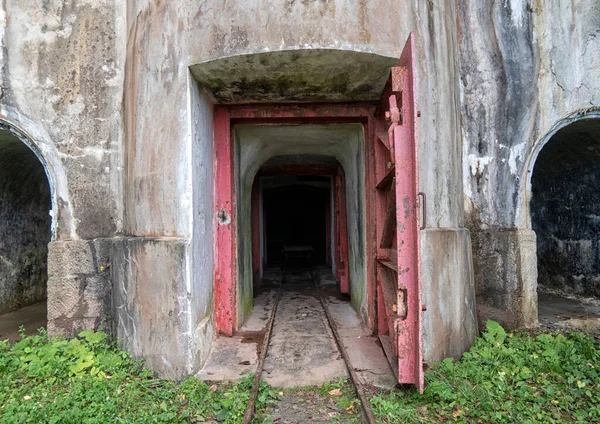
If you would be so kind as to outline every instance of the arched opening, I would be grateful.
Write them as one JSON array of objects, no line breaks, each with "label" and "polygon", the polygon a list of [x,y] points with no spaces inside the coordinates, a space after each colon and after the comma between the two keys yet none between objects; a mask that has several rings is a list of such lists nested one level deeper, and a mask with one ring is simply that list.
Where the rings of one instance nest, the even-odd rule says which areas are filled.
[{"label": "arched opening", "polygon": [[597,316],[600,311],[594,304],[581,298],[600,298],[600,119],[583,118],[561,128],[553,134],[540,151],[534,166],[531,181],[531,202],[530,207],[532,228],[537,235],[538,299],[539,320],[541,324],[563,324],[567,321]]},{"label": "arched opening", "polygon": [[0,339],[16,339],[19,326],[23,325],[29,333],[46,326],[47,265],[48,245],[51,239],[51,194],[49,182],[44,167],[34,152],[16,136],[7,130],[0,130],[0,315]]}]

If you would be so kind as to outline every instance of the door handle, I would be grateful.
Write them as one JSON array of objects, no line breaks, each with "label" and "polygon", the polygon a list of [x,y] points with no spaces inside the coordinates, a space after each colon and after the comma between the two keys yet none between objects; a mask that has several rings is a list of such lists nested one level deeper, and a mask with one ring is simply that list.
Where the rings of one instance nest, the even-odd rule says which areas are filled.
[{"label": "door handle", "polygon": [[426,211],[426,194],[423,192],[419,192],[418,195],[422,200],[423,201],[419,201],[420,206],[422,206],[422,218],[421,223],[420,230],[422,230],[426,228],[426,216],[427,218]]}]

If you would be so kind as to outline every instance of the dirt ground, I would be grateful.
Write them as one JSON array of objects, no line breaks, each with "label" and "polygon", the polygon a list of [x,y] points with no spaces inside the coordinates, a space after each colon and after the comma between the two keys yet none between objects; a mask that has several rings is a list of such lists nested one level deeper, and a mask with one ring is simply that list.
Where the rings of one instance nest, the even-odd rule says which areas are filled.
[{"label": "dirt ground", "polygon": [[260,422],[279,424],[332,423],[358,423],[362,422],[361,418],[360,403],[350,384],[346,381],[343,385],[335,384],[329,386],[285,389],[280,392],[280,400],[269,406],[265,414],[260,418]]},{"label": "dirt ground", "polygon": [[46,301],[43,301],[20,309],[16,311],[7,313],[0,315],[0,340],[9,340],[13,343],[21,339],[18,332],[20,326],[25,327],[25,333],[29,335],[37,334],[37,329],[42,327],[45,328],[47,324],[47,306]]},{"label": "dirt ground", "polygon": [[540,326],[540,330],[553,331],[578,331],[596,335],[600,335],[600,300],[595,298],[578,296],[568,294],[541,287],[538,293],[538,314]]}]

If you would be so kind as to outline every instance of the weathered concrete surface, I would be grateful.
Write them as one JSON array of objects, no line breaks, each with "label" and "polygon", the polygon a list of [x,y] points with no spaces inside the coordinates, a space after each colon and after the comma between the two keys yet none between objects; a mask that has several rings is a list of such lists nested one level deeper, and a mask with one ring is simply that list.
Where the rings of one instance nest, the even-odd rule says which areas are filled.
[{"label": "weathered concrete surface", "polygon": [[[188,99],[195,88],[189,81],[190,66],[236,56],[230,63],[246,59],[249,54],[286,51],[337,50],[382,56],[377,60],[399,56],[410,31],[415,31],[417,40],[418,102],[421,113],[419,124],[419,147],[420,189],[428,194],[427,216],[430,226],[456,228],[462,226],[463,194],[461,183],[461,154],[456,58],[456,2],[449,0],[438,2],[409,2],[398,8],[383,0],[356,3],[348,0],[318,1],[252,2],[239,1],[199,3],[193,0],[183,0],[174,4],[153,0],[127,0],[127,59],[124,101],[124,234],[141,237],[156,236],[189,237],[197,219],[195,206],[189,207],[190,199],[196,198],[194,168],[189,161],[189,152],[195,148],[189,129],[197,125],[196,116],[208,116],[212,106],[207,102],[196,109]],[[196,261],[199,253],[208,254],[209,243],[203,243],[190,258],[188,273],[201,276],[207,269]],[[313,76],[335,86],[338,80],[329,78],[333,67],[322,67],[323,61],[315,60]],[[281,91],[273,92],[260,100],[281,98]],[[365,255],[356,250],[358,256],[351,259],[358,264]],[[365,300],[355,291],[356,305]],[[208,133],[208,121],[198,126]],[[250,291],[246,290],[240,298],[250,299]],[[289,75],[301,71],[290,65]],[[200,187],[201,192],[212,193],[212,188]],[[211,73],[225,73],[225,68],[215,69]],[[242,91],[235,91],[236,99],[242,99]],[[324,85],[320,90],[327,91],[333,87]],[[254,67],[246,67],[247,73],[252,73]],[[334,72],[340,76],[348,69]],[[203,163],[205,167],[211,168],[213,163]],[[340,67],[349,68],[340,60]],[[240,237],[242,243],[250,238]]]},{"label": "weathered concrete surface", "polygon": [[115,316],[116,335],[124,347],[134,355],[144,357],[149,368],[163,376],[173,378],[191,374],[197,369],[198,356],[202,355],[207,345],[195,346],[195,340],[202,339],[202,333],[212,334],[212,325],[209,317],[197,327],[193,327],[194,323],[191,308],[190,276],[186,274],[188,268],[189,240],[176,238],[165,239],[131,238],[123,238],[114,242],[111,252],[113,262],[111,264],[114,287],[113,301]]},{"label": "weathered concrete surface", "polygon": [[519,327],[530,328],[537,326],[537,272],[535,251],[536,237],[534,231],[522,229],[501,229],[472,232],[473,250],[479,257],[474,261],[475,277],[475,285],[479,322],[483,325],[487,319],[494,319],[507,328],[515,328]]},{"label": "weathered concrete surface", "polygon": [[[187,87],[183,80],[189,66],[225,57],[271,51],[313,49],[338,49],[372,53],[387,57],[398,57],[410,31],[417,32],[418,102],[422,113],[419,125],[421,187],[429,196],[428,221],[443,227],[459,227],[462,217],[461,157],[460,152],[458,98],[455,62],[456,38],[455,2],[449,0],[429,4],[416,2],[393,8],[383,0],[360,3],[338,0],[323,4],[319,2],[260,2],[256,3],[238,2],[200,4],[191,0],[180,1],[176,8],[160,2],[144,0],[128,0],[128,59],[125,121],[127,126],[128,184],[126,190],[128,227],[136,234],[181,234],[189,218],[189,212],[183,212],[175,206],[186,193],[180,189],[182,183],[189,179],[186,168],[178,167],[188,125],[185,100]],[[143,140],[154,140],[149,145]]]},{"label": "weathered concrete surface", "polygon": [[190,68],[194,76],[216,99],[219,103],[291,102],[298,101],[309,102],[362,101],[378,101],[388,78],[390,67],[397,65],[397,58],[347,50],[316,49],[314,50],[287,50],[235,56],[194,65]]},{"label": "weathered concrete surface", "polygon": [[[572,2],[564,0],[548,3],[517,0],[508,2],[484,3],[473,1],[461,2],[459,9],[459,36],[462,114],[464,143],[463,154],[463,176],[469,227],[473,236],[475,271],[487,281],[476,278],[477,286],[492,289],[490,297],[485,291],[478,291],[482,305],[491,312],[490,318],[516,313],[515,324],[531,326],[536,324],[534,306],[536,300],[529,295],[535,288],[535,244],[520,244],[506,234],[517,234],[523,229],[531,228],[529,210],[529,181],[539,149],[547,140],[545,135],[555,130],[555,126],[571,114],[600,104],[600,80],[597,76],[600,53],[600,3],[593,1]],[[513,262],[520,258],[534,263]],[[514,307],[530,309],[515,312]],[[523,302],[514,302],[518,298],[529,299]],[[508,292],[513,289],[526,291]],[[488,241],[479,244],[478,239]]]},{"label": "weathered concrete surface", "polygon": [[256,371],[259,355],[263,348],[263,342],[267,324],[270,318],[276,295],[276,290],[267,290],[254,297],[254,307],[251,314],[233,337],[217,335],[212,344],[210,355],[203,367],[196,375],[199,379],[209,381],[234,381],[244,377],[248,374]]},{"label": "weathered concrete surface", "polygon": [[283,280],[284,290],[281,296],[273,328],[273,332],[266,359],[262,378],[271,385],[277,387],[296,387],[318,385],[343,377],[347,377],[347,371],[328,324],[325,313],[319,301],[315,296],[315,288],[312,284],[310,273],[306,272],[305,275],[288,282],[285,275]]},{"label": "weathered concrete surface", "polygon": [[421,231],[421,254],[422,262],[429,265],[422,268],[422,302],[427,308],[423,313],[423,358],[427,362],[439,361],[447,357],[458,357],[472,346],[478,334],[476,302],[473,278],[470,238],[469,230],[428,229]]},{"label": "weathered concrete surface", "polygon": [[[89,265],[101,259],[108,264],[106,242],[98,239],[113,236],[122,226],[122,209],[121,104],[122,100],[125,50],[125,3],[101,0],[49,1],[40,2],[7,0],[0,3],[0,129],[10,132],[34,152],[41,166],[30,174],[39,175],[48,187],[40,187],[43,201],[32,191],[28,194],[31,207],[39,199],[39,213],[24,226],[15,225],[20,215],[13,210],[11,228],[21,233],[22,244],[5,234],[1,238],[10,244],[9,253],[1,253],[4,257],[20,258],[31,280],[39,279],[36,299],[46,297],[46,255],[48,250],[48,329],[51,334],[71,335],[85,328],[99,328],[104,321],[110,327],[110,281],[106,272]],[[19,172],[2,164],[1,184],[17,179]],[[29,251],[26,259],[21,246]],[[16,159],[14,165],[25,163]],[[27,185],[23,180],[23,195]],[[51,236],[54,242],[47,248]]]},{"label": "weathered concrete surface", "polygon": [[319,284],[350,358],[352,366],[365,384],[385,388],[393,387],[397,382],[376,337],[371,332],[348,301],[343,300],[331,271],[323,266],[315,270],[313,275],[306,269],[286,270],[285,275],[278,269],[269,268],[265,272],[264,286],[271,286],[254,298],[254,308],[249,318],[233,337],[216,336],[210,356],[205,366],[197,375],[200,379],[211,381],[236,380],[256,370],[259,354],[264,348],[263,343],[266,327],[278,290],[272,286],[279,284],[283,278],[283,290],[277,311],[264,370],[263,378],[272,385],[284,387],[297,387],[322,384],[347,375],[345,365],[337,347],[315,289],[313,276]]},{"label": "weathered concrete surface", "polygon": [[124,57],[124,21],[125,5],[118,2],[95,0],[28,2],[17,0],[5,0],[0,7],[0,85],[0,115],[2,120],[22,130],[39,150],[49,174],[53,191],[53,216],[56,221],[54,238],[93,238],[111,236],[120,225],[120,207],[121,175],[118,171],[120,164],[120,120]]},{"label": "weathered concrete surface", "polygon": [[50,187],[43,166],[33,151],[19,139],[7,131],[0,131],[0,313],[11,311],[44,300],[46,296],[48,243],[51,236],[51,218],[49,214],[51,207]]},{"label": "weathered concrete surface", "polygon": [[213,124],[212,105],[206,96],[202,94],[195,81],[190,75],[188,81],[190,85],[189,92],[190,112],[192,123],[190,134],[190,146],[191,156],[187,159],[192,171],[192,186],[190,190],[192,197],[192,203],[187,198],[182,204],[182,208],[192,208],[191,239],[191,246],[188,259],[188,270],[191,274],[191,286],[187,289],[190,297],[190,311],[191,327],[193,331],[193,350],[189,353],[194,360],[192,368],[194,373],[201,367],[208,355],[213,337],[213,320],[212,316],[214,307],[213,286],[214,239],[213,232]]},{"label": "weathered concrete surface", "polygon": [[0,340],[8,340],[12,342],[16,342],[20,340],[19,328],[23,326],[27,335],[33,335],[38,334],[38,328],[46,328],[47,322],[47,301],[42,301],[37,303],[24,307],[16,311],[6,313],[0,315]]},{"label": "weathered concrete surface", "polygon": [[363,384],[385,389],[391,389],[397,385],[397,379],[389,364],[378,338],[360,318],[350,303],[340,295],[339,287],[329,269],[321,267],[315,270],[314,277],[319,285],[339,334],[341,341],[345,348],[353,368]]},{"label": "weathered concrete surface", "polygon": [[61,334],[71,338],[84,329],[111,331],[113,323],[112,285],[111,280],[111,249],[114,239],[95,239],[91,240],[54,241],[50,243],[48,257],[48,330],[50,334]]},{"label": "weathered concrete surface", "polygon": [[363,127],[357,124],[332,124],[330,125],[239,125],[235,127],[237,164],[238,222],[238,258],[239,264],[238,297],[238,322],[242,322],[248,311],[248,299],[252,296],[251,217],[251,191],[255,175],[263,164],[272,158],[285,155],[323,155],[336,159],[344,169],[346,181],[346,204],[348,226],[349,274],[352,303],[367,323],[367,316],[365,200],[363,145]]}]

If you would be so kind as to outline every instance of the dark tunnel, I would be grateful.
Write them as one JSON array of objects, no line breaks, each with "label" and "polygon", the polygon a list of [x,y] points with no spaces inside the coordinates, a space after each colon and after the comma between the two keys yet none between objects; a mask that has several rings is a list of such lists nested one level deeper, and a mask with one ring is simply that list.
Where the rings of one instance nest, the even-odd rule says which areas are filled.
[{"label": "dark tunnel", "polygon": [[558,289],[571,293],[595,296],[600,296],[600,119],[582,119],[559,130],[547,143],[540,152],[533,170],[531,211],[532,227],[537,236],[538,274],[538,285]]},{"label": "dark tunnel", "polygon": [[[284,185],[264,190],[263,195],[266,235],[266,246],[267,266],[309,266],[324,265],[328,264],[327,251],[328,239],[327,235],[328,205],[331,200],[330,190],[326,185],[331,181],[329,177],[298,177],[294,185]],[[294,247],[308,249],[308,251],[285,251]]]},{"label": "dark tunnel", "polygon": [[32,150],[14,135],[5,130],[0,130],[0,313],[12,311],[45,299],[47,290],[47,266],[48,244],[51,238],[51,197],[49,183],[43,166]]}]

